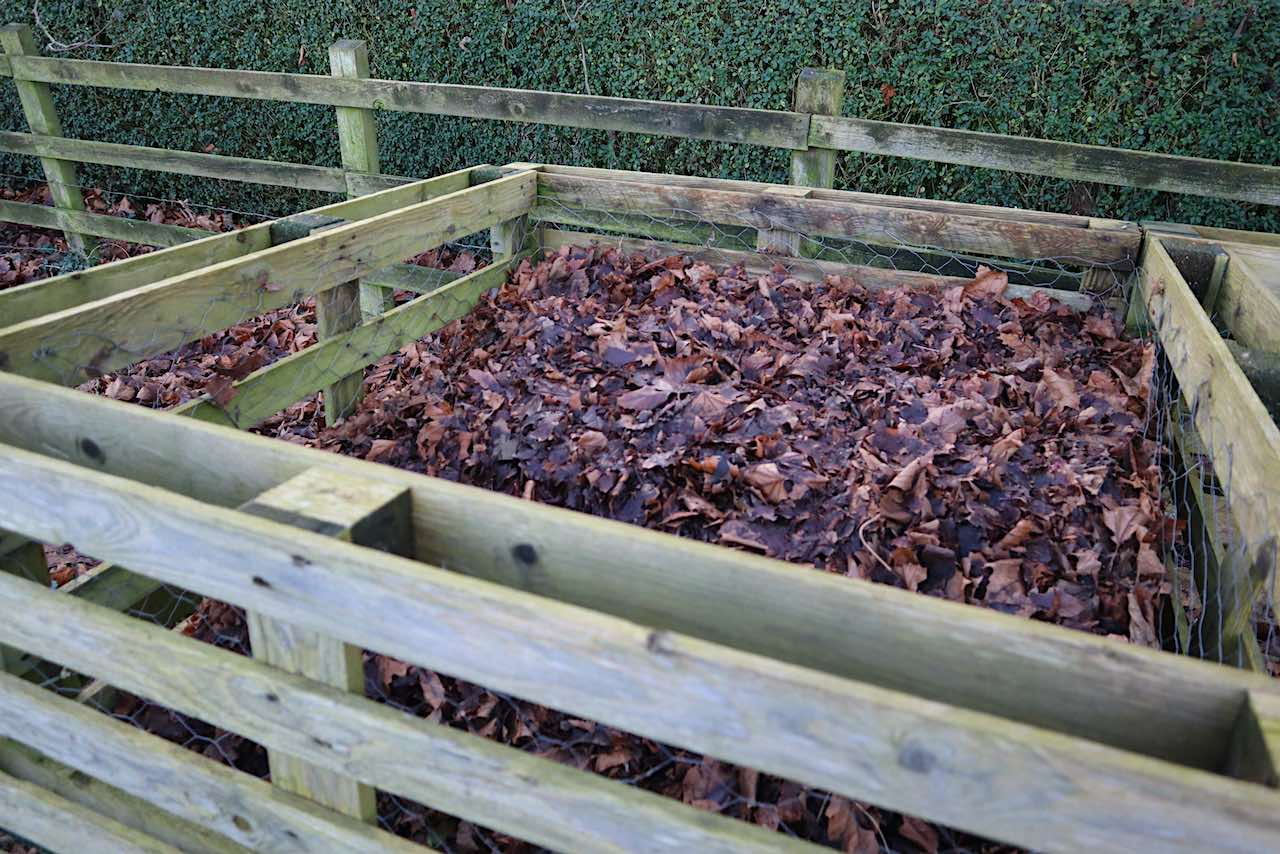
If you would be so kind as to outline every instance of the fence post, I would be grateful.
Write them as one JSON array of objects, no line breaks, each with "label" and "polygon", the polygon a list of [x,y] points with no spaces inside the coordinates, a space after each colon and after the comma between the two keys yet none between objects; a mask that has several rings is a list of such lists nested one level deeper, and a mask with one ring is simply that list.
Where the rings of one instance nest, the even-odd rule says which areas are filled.
[{"label": "fence post", "polygon": [[[15,77],[14,82],[31,132],[48,136],[63,136],[48,84],[19,80]],[[81,211],[85,209],[74,162],[52,158],[42,157],[41,162],[55,207],[64,210]],[[0,45],[8,56],[38,55],[31,29],[24,24],[8,24],[0,28]],[[63,229],[67,244],[75,253],[86,255],[85,236],[71,230],[64,220]]]},{"label": "fence post", "polygon": [[[376,173],[380,172],[375,112],[370,109],[340,106],[335,108],[343,170],[349,173]],[[345,39],[334,42],[329,50],[332,77],[369,78],[368,45],[362,40]],[[365,318],[375,317],[394,307],[392,291],[376,285],[362,284],[358,286],[361,312]],[[360,195],[348,175],[348,198]]]},{"label": "fence post", "polygon": [[[48,563],[41,544],[30,540],[20,534],[0,530],[0,571],[15,575],[41,584],[47,587],[50,583]],[[26,669],[22,665],[26,654],[21,650],[0,644],[0,672],[19,673]]]},{"label": "fence post", "polygon": [[[801,71],[797,80],[794,98],[794,111],[803,113],[839,116],[842,108],[846,75],[843,70],[806,68]],[[798,186],[829,189],[833,187],[837,150],[810,146],[807,150],[791,152],[791,184]],[[799,247],[799,254],[813,258],[821,252],[821,244],[806,239]]]}]

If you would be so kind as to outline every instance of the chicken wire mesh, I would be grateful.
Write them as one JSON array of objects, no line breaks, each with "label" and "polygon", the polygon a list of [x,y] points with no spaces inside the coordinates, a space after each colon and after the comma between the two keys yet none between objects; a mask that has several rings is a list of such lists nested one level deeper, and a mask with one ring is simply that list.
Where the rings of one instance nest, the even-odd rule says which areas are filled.
[{"label": "chicken wire mesh", "polygon": [[[365,650],[365,695],[411,714],[802,839],[851,851],[1003,851],[1011,848],[608,727]],[[749,282],[818,281],[842,275],[865,281],[870,289],[926,283],[918,275],[940,276],[943,289],[995,273],[1008,281],[1007,297],[1043,306],[1051,296],[1084,307],[1087,315],[1112,319],[1119,330],[1138,277],[1074,253],[1032,258],[995,257],[900,241],[889,231],[858,240],[792,232],[782,220],[765,227],[711,223],[689,210],[597,210],[540,199],[538,210],[504,238],[515,248],[539,241],[548,248],[531,259],[553,264],[578,245],[655,259],[683,253]],[[1153,554],[1159,565],[1158,595],[1127,594],[1130,640],[1234,664],[1247,664],[1252,649],[1274,673],[1280,653],[1272,604],[1266,594],[1250,597],[1270,584],[1245,588],[1223,570],[1247,551],[1233,534],[1226,497],[1230,492],[1231,456],[1214,468],[1204,451],[1222,437],[1196,436],[1188,429],[1195,407],[1185,401],[1157,337],[1151,337],[1149,401],[1135,433],[1133,476],[1154,476],[1162,512],[1134,525],[1135,573],[1156,571],[1141,562]],[[84,329],[66,337],[54,330],[41,345],[41,357],[66,384],[158,409],[189,404],[216,383],[239,379],[317,342],[313,300],[274,307],[265,289],[256,305],[211,303],[192,320],[128,341],[100,341],[118,351],[120,368],[86,375],[87,364],[62,353],[83,353]],[[232,733],[28,656],[19,665],[43,685],[210,758],[260,777],[268,774],[266,750],[247,734]],[[129,610],[130,615],[244,656],[251,654],[244,612],[235,606],[162,585]],[[378,821],[383,828],[445,851],[532,851],[536,846],[385,792],[378,793]],[[337,355],[278,393],[298,402],[264,424],[237,421],[235,425],[306,442],[320,434],[323,397],[313,389],[342,379],[352,368]],[[423,293],[397,292],[399,307],[448,294],[458,279],[493,262],[486,231],[405,260],[448,272]],[[74,592],[96,563],[68,546],[49,547],[44,554],[58,589]],[[369,353],[394,352],[404,333],[385,323],[364,344]],[[218,319],[233,316],[240,321],[218,331]],[[457,299],[472,302],[483,294],[463,292]],[[373,383],[383,375],[376,366],[368,375]],[[443,319],[425,314],[419,324]]]}]

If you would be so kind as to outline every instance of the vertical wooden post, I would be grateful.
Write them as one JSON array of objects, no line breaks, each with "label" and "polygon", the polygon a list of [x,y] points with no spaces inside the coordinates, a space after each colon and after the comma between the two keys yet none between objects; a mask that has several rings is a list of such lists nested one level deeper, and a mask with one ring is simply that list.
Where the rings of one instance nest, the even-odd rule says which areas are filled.
[{"label": "vertical wooden post", "polygon": [[[531,224],[527,216],[521,216],[516,218],[496,224],[490,228],[490,247],[495,265],[508,259],[541,243],[541,228]],[[514,162],[502,166],[499,173],[505,176],[528,170],[536,170],[540,167],[535,163]]]},{"label": "vertical wooden post", "polygon": [[[62,131],[48,84],[14,79],[27,122],[32,133],[50,136],[62,136]],[[52,158],[40,158],[55,207],[63,210],[84,211],[84,202],[74,162]],[[0,44],[7,56],[38,55],[31,29],[24,24],[10,24],[0,27]],[[63,229],[68,246],[75,252],[82,255],[86,253],[86,237],[73,231],[65,223]]]},{"label": "vertical wooden post", "polygon": [[[756,247],[758,251],[785,256],[800,256],[802,248],[802,235],[797,232],[784,229],[771,229],[759,228],[757,232]],[[777,186],[765,190],[765,194],[795,198],[806,198],[811,192],[810,188]]]},{"label": "vertical wooden post", "polygon": [[[376,173],[380,172],[375,112],[369,108],[335,107],[343,170],[349,173]],[[369,78],[368,50],[365,41],[344,39],[331,44],[329,53],[332,76],[350,78]],[[359,303],[365,318],[374,317],[394,307],[392,291],[375,285],[359,285]],[[360,195],[348,174],[348,198]]]},{"label": "vertical wooden post", "polygon": [[[18,534],[0,530],[0,571],[15,575],[48,586],[50,582],[49,569],[42,545]],[[29,669],[23,664],[27,653],[16,648],[0,645],[0,671],[18,674]]]},{"label": "vertical wooden post", "polygon": [[[313,468],[243,505],[241,510],[362,545],[408,557],[413,551],[410,494],[406,487],[354,478]],[[275,667],[364,696],[362,650],[336,639],[249,611],[247,618],[252,656]],[[268,752],[272,784],[372,824],[377,820],[373,788],[277,751]]]},{"label": "vertical wooden post", "polygon": [[[843,70],[806,68],[801,71],[797,80],[794,98],[795,112],[823,115],[840,116],[843,103],[846,74]],[[833,187],[837,150],[810,146],[807,150],[791,152],[791,184],[798,186],[829,189]],[[798,254],[813,258],[821,253],[821,244],[815,241],[802,240]]]}]

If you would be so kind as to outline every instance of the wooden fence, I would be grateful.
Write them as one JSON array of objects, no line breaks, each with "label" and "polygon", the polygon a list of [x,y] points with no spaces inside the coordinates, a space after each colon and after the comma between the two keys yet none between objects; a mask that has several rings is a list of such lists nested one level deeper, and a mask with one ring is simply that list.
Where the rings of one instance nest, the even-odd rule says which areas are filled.
[{"label": "wooden fence", "polygon": [[[367,648],[643,736],[1007,842],[1045,850],[1268,850],[1279,832],[1280,687],[1265,676],[802,568],[237,431],[323,388],[331,418],[349,408],[365,366],[465,313],[520,260],[546,246],[597,241],[788,267],[798,277],[850,272],[870,287],[951,284],[940,274],[862,266],[824,256],[820,237],[988,258],[1071,258],[1087,281],[1053,295],[1081,309],[1100,297],[1087,280],[1137,271],[1135,310],[1162,341],[1192,415],[1186,427],[1213,466],[1241,547],[1222,552],[1227,579],[1275,578],[1280,432],[1202,307],[1209,293],[1249,348],[1273,344],[1259,318],[1276,292],[1264,278],[1273,253],[1250,235],[1176,235],[1123,222],[831,190],[530,164],[470,168],[418,182],[377,176],[369,109],[382,107],[687,135],[792,147],[796,183],[830,184],[831,145],[855,145],[856,133],[820,135],[820,116],[362,80],[359,45],[335,45],[335,78],[125,65],[37,58],[20,28],[2,38],[36,136],[9,134],[66,186],[70,160],[143,165],[139,149],[59,139],[48,83],[130,86],[336,104],[343,170],[179,153],[163,167],[195,174],[318,181],[353,198],[273,222],[191,240],[149,254],[0,292],[0,538],[16,574],[1,574],[0,800],[5,826],[55,848],[77,849],[90,837],[119,850],[407,850],[410,846],[369,824],[374,787],[547,847],[566,850],[771,850],[806,847],[777,834],[389,709],[362,697],[357,652]],[[238,380],[233,395],[195,400],[174,415],[86,395],[66,387],[314,294],[322,308],[320,342]],[[204,760],[26,681],[41,658],[261,742],[270,751],[272,784]],[[254,658],[241,657],[122,614],[166,583],[246,607]],[[450,240],[487,230],[495,261],[465,276],[404,266],[401,260]],[[30,541],[68,542],[109,562],[74,584],[51,591]],[[76,234],[121,227],[59,201],[56,223]],[[664,244],[599,231],[644,216],[662,219]],[[1252,176],[1230,192],[1276,196],[1275,167],[1240,166]],[[1165,158],[1180,187],[1217,193],[1219,185],[1195,182],[1186,158]],[[744,229],[744,245],[706,246],[707,223]],[[982,157],[1014,167],[1013,149],[990,139]],[[420,297],[389,310],[383,290],[418,290]],[[797,103],[839,108],[830,90]],[[800,84],[820,88],[839,76],[814,73]]]}]

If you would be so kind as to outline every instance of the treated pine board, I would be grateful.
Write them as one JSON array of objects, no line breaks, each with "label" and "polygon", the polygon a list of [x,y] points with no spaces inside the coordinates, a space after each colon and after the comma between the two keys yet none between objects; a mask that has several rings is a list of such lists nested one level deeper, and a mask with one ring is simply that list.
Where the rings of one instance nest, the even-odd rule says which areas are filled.
[{"label": "treated pine board", "polygon": [[[35,534],[72,533],[91,548],[181,584],[197,580],[213,596],[504,692],[699,752],[1015,844],[1049,850],[1130,851],[1150,840],[1150,815],[1159,815],[1164,850],[1255,851],[1280,830],[1280,793],[944,704],[831,676],[561,604],[100,474],[19,450],[6,448],[0,460],[0,486],[24,485],[25,504],[4,509],[6,522]],[[291,690],[283,675],[257,699],[224,697],[192,655],[212,655],[238,689],[252,688],[252,676],[234,656],[147,625],[132,627],[131,648],[150,650],[147,660],[117,664],[123,638],[105,630],[122,618],[15,579],[0,578],[0,604],[17,618],[0,628],[0,640],[42,643],[59,632],[52,614],[77,627],[76,637],[56,645],[64,663],[228,728],[246,731],[193,706],[192,693],[266,719]],[[324,739],[300,731],[306,751],[282,748],[312,762],[316,749],[357,760],[362,780],[374,786],[375,762],[359,755],[369,728],[355,726],[339,698],[329,695]],[[393,746],[421,762],[429,753],[397,740]],[[305,730],[315,711],[288,716],[294,727]],[[270,745],[265,719],[249,730]],[[172,561],[172,548],[181,542],[186,560]],[[50,514],[50,506],[66,507],[67,521]],[[1036,809],[1010,809],[1010,803],[1034,804]]]},{"label": "treated pine board", "polygon": [[664,629],[674,630],[792,663],[1207,769],[1220,768],[1231,735],[1239,697],[1247,690],[1274,691],[1273,683],[1257,675],[889,587],[826,575],[780,561],[542,505],[442,480],[196,422],[186,422],[151,410],[0,373],[0,441],[227,506],[235,506],[309,468],[322,467],[405,485],[412,490],[417,558],[465,574]]},{"label": "treated pine board", "polygon": [[211,231],[154,223],[144,220],[132,219],[77,210],[64,210],[42,205],[0,200],[0,220],[56,230],[68,226],[82,233],[147,245],[172,246],[208,236]]},{"label": "treated pine board", "polygon": [[1149,238],[1145,244],[1138,284],[1148,315],[1173,370],[1216,477],[1226,493],[1228,511],[1240,535],[1238,543],[1229,544],[1243,570],[1253,577],[1270,576],[1273,589],[1280,579],[1277,569],[1277,534],[1280,530],[1280,505],[1274,487],[1280,480],[1280,431],[1167,252],[1159,238]]},{"label": "treated pine board", "polygon": [[501,286],[512,264],[502,263],[483,268],[453,281],[428,294],[403,305],[338,337],[322,340],[257,371],[234,384],[235,396],[223,407],[206,397],[183,407],[181,414],[212,423],[246,429],[295,402],[321,389],[331,379],[361,368],[467,314],[486,290]]},{"label": "treated pine board", "polygon": [[[0,739],[0,772],[36,785],[102,816],[113,819],[130,828],[144,831],[158,840],[194,854],[247,854],[250,849],[235,843],[218,833],[210,833],[199,825],[188,821],[71,766],[62,764],[28,747],[8,739]],[[65,752],[67,746],[78,751],[80,732],[68,732],[44,716],[34,721],[24,708],[12,721],[23,721],[28,728],[22,734],[25,739],[34,735],[38,742],[49,728],[61,733],[64,740],[60,748]],[[82,750],[80,764],[95,767],[95,752]],[[93,725],[104,721],[101,713],[93,712],[89,732],[99,733]],[[13,697],[0,695],[0,705],[11,706]],[[178,780],[161,778],[161,782],[178,786]],[[49,691],[40,691],[41,697],[55,698]],[[191,765],[190,753],[184,756],[186,767]],[[154,738],[140,746],[147,748],[155,742]],[[145,754],[140,754],[145,761],[153,758]]]},{"label": "treated pine board", "polygon": [[1280,167],[1181,156],[972,131],[838,117],[814,116],[810,125],[809,144],[829,148],[920,159],[1052,177],[1237,200],[1272,205],[1280,204]]},{"label": "treated pine board", "polygon": [[[31,132],[47,136],[60,137],[62,130],[49,86],[45,84],[14,80],[24,116]],[[83,212],[85,206],[74,162],[44,156],[40,161],[47,180],[52,202],[59,211]],[[9,57],[38,54],[31,29],[26,24],[11,24],[0,27],[0,45]],[[70,250],[84,255],[88,248],[82,235],[72,230],[74,220],[65,218],[61,227]]]},{"label": "treated pine board", "polygon": [[533,201],[535,174],[514,175],[327,230],[299,239],[0,330],[0,369],[70,385],[180,345],[346,281],[350,281],[442,243],[527,212]]},{"label": "treated pine board", "polygon": [[1221,282],[1214,313],[1230,330],[1234,338],[1246,347],[1273,352],[1280,352],[1280,249],[1255,247],[1236,246],[1229,249],[1226,270]]},{"label": "treated pine board", "polygon": [[[111,296],[147,284],[264,249],[272,245],[271,230],[280,221],[273,221],[218,235],[208,234],[189,243],[0,291],[0,325],[9,325]],[[368,218],[469,187],[476,168],[465,168],[433,178],[305,212],[314,216],[329,216],[354,221]]]},{"label": "treated pine board", "polygon": [[87,839],[100,849],[127,854],[177,854],[180,850],[92,811],[33,784],[0,772],[0,814],[3,818],[4,828],[45,848],[56,851],[82,851]]},{"label": "treated pine board", "polygon": [[[814,188],[810,198],[832,201],[843,201],[927,211],[1004,219],[1020,222],[1058,225],[1070,227],[1089,228],[1091,218],[1073,215],[1032,210],[841,190]],[[757,192],[773,187],[786,185],[728,179],[548,164],[542,164],[540,169],[548,174],[604,179],[644,184],[658,183],[694,188]]]},{"label": "treated pine board", "polygon": [[283,101],[599,129],[800,149],[807,148],[808,117],[799,113],[461,85],[370,79],[344,79],[312,75],[13,56],[10,67],[15,80]]},{"label": "treated pine board", "polygon": [[[624,252],[637,252],[647,255],[678,254],[719,266],[742,265],[751,275],[767,275],[777,266],[800,279],[821,281],[828,275],[848,276],[872,291],[900,287],[943,288],[961,286],[971,282],[971,278],[944,276],[806,258],[793,258],[753,251],[742,251],[615,237],[604,235],[567,231],[546,230],[542,244],[548,249],[557,249],[562,246],[602,245],[614,247]],[[1029,298],[1039,291],[1076,311],[1087,311],[1094,301],[1086,294],[1051,288],[1017,285],[1008,285],[1006,293],[1013,298]]]},{"label": "treated pine board", "polygon": [[[72,621],[77,635],[57,647],[64,662],[166,706],[234,732],[251,733],[254,740],[378,788],[538,844],[560,850],[639,851],[681,850],[725,852],[814,849],[747,823],[700,811],[675,801],[478,736],[439,725],[159,628],[13,579],[8,585],[0,579],[0,601],[6,609],[21,601],[27,615],[0,626],[0,639],[22,633],[35,645],[64,632],[48,619]],[[33,635],[26,623],[44,623]]]},{"label": "treated pine board", "polygon": [[26,133],[0,132],[0,151],[16,154],[63,159],[112,166],[328,192],[346,192],[346,181],[341,169],[303,164],[102,142]]},{"label": "treated pine board", "polygon": [[[409,491],[389,484],[357,479],[326,471],[310,470],[264,493],[240,508],[245,512],[360,544],[399,554],[412,553]],[[251,610],[246,616],[253,658],[272,666],[363,697],[364,693],[363,651],[325,634],[301,628]],[[377,824],[375,791],[351,778],[312,765],[293,756],[272,749],[268,755],[272,785],[301,796],[370,824]]]},{"label": "treated pine board", "polygon": [[876,243],[905,244],[1024,259],[1057,259],[1067,263],[1124,268],[1130,266],[1142,236],[1135,231],[1065,227],[815,199],[795,199],[777,195],[604,180],[542,172],[538,178],[539,205],[563,204],[575,207],[766,228],[783,228],[804,234],[858,239]]}]

